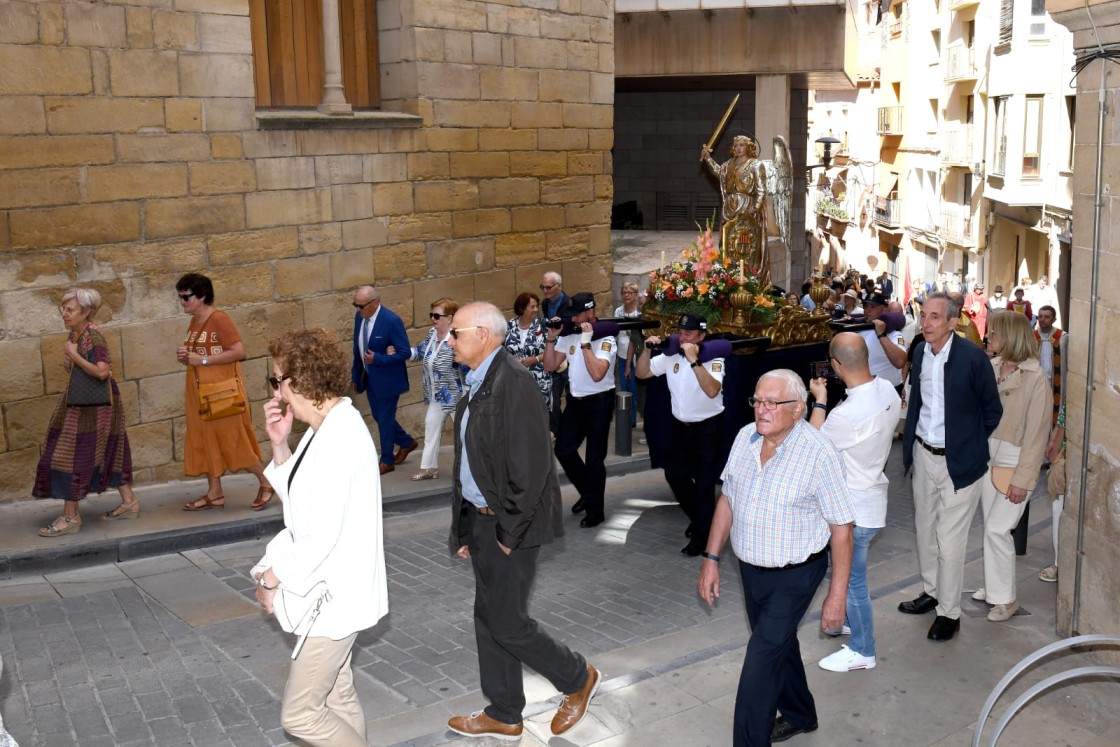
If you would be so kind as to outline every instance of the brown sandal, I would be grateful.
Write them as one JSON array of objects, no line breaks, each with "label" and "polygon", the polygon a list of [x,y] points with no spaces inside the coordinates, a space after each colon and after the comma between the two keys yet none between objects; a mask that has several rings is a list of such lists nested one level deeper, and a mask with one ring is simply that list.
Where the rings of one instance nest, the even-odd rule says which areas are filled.
[{"label": "brown sandal", "polygon": [[[199,498],[184,504],[182,510],[187,511],[199,511],[213,509],[224,509],[224,495],[211,499],[208,495],[204,495]],[[199,505],[198,501],[203,501]],[[217,501],[222,501],[222,503],[217,503]]]},{"label": "brown sandal", "polygon": [[82,519],[78,516],[71,516],[61,515],[45,527],[40,528],[38,531],[39,536],[44,537],[55,537],[78,532],[81,528],[82,524]]},{"label": "brown sandal", "polygon": [[267,507],[270,502],[275,495],[274,489],[270,487],[260,486],[256,497],[249,508],[254,511],[259,511]]}]

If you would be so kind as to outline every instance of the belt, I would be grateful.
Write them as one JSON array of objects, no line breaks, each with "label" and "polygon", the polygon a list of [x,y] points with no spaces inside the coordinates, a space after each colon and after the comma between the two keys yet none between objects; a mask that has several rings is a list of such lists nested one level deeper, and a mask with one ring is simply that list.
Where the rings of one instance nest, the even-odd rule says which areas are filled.
[{"label": "belt", "polygon": [[796,563],[792,563],[779,567],[770,567],[758,566],[748,563],[751,567],[761,571],[780,571],[798,568],[809,564],[823,557],[828,552],[828,544],[826,546],[810,555],[804,560]]},{"label": "belt", "polygon": [[470,505],[475,508],[478,513],[487,516],[497,516],[494,510],[488,507],[480,507],[472,503]]},{"label": "belt", "polygon": [[700,421],[682,421],[674,417],[677,424],[686,427],[695,427],[709,424],[713,421],[722,420],[723,416],[722,412]]},{"label": "belt", "polygon": [[581,401],[585,401],[600,397],[611,396],[615,395],[615,389],[613,388],[604,391],[580,397],[579,396],[571,395],[572,399]]},{"label": "belt", "polygon": [[918,443],[929,452],[935,456],[945,456],[946,453],[946,449],[942,447],[935,447],[927,443],[919,436],[915,435],[915,438]]}]

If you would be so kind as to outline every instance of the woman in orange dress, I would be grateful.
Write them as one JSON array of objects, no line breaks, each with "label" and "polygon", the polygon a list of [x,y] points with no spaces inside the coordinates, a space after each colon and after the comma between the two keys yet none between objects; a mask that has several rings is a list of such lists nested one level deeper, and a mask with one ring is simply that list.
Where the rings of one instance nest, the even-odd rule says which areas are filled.
[{"label": "woman in orange dress", "polygon": [[182,510],[191,511],[224,508],[225,500],[220,477],[227,471],[249,470],[257,477],[260,487],[250,509],[261,510],[271,501],[274,492],[263,472],[260,453],[249,410],[227,417],[206,421],[200,415],[199,384],[213,383],[236,377],[241,397],[248,402],[239,361],[246,358],[243,344],[233,323],[225,313],[214,308],[214,292],[211,280],[203,274],[189,273],[179,279],[176,286],[182,309],[192,317],[184,342],[178,349],[177,359],[188,368],[185,387],[186,439],[184,454],[184,471],[187,476],[207,475],[208,487],[206,494],[185,504]]}]

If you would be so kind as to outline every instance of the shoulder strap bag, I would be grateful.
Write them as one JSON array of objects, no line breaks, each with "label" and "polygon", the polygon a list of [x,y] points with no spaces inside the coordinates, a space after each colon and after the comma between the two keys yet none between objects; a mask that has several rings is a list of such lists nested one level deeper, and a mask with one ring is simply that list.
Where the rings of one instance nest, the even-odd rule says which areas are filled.
[{"label": "shoulder strap bag", "polygon": [[[192,367],[199,399],[199,414],[202,420],[207,421],[217,420],[240,415],[246,412],[248,408],[248,403],[241,386],[240,377],[236,375],[215,382],[201,383],[197,369]],[[204,322],[203,330],[207,327]]]},{"label": "shoulder strap bag", "polygon": [[70,372],[66,392],[66,405],[70,407],[85,407],[106,406],[112,404],[112,391],[110,377],[99,379],[86,372],[78,363],[71,361]]},{"label": "shoulder strap bag", "polygon": [[[324,579],[314,585],[305,595],[300,595],[281,587],[273,601],[274,613],[282,628],[299,636],[291,656],[292,661],[297,659],[311,630],[320,614],[322,606],[332,600],[332,595]],[[292,482],[301,465],[303,459],[318,432],[315,432],[297,458],[288,478],[288,488],[290,493]]]}]

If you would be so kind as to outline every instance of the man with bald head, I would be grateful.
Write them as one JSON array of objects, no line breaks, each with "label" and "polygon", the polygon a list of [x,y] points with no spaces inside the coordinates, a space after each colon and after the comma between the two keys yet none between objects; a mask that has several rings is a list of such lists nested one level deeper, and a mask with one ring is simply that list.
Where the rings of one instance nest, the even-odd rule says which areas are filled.
[{"label": "man with bald head", "polygon": [[[410,358],[411,347],[402,321],[399,316],[381,305],[379,292],[371,285],[356,289],[352,303],[355,309],[352,375],[352,387],[356,393],[366,393],[371,412],[379,431],[380,475],[393,471],[418,445],[415,439],[400,426],[396,418],[399,396],[410,388],[405,363]],[[394,454],[394,445],[401,447]]]},{"label": "man with bald head", "polygon": [[845,477],[855,508],[852,563],[849,577],[845,628],[851,632],[849,643],[819,662],[822,669],[843,672],[874,668],[876,664],[871,602],[867,584],[867,559],[870,542],[885,524],[889,483],[884,470],[900,415],[901,400],[892,382],[872,374],[869,367],[869,351],[865,339],[859,334],[847,332],[835,335],[830,346],[830,359],[834,372],[847,386],[847,398],[827,414],[827,387],[825,378],[812,379],[809,388],[815,400],[809,423],[820,430],[839,451],[845,467]]},{"label": "man with bald head", "polygon": [[471,369],[466,377],[467,392],[458,402],[455,417],[455,461],[452,476],[452,523],[449,548],[457,557],[471,559],[476,581],[474,618],[482,695],[490,702],[482,711],[449,719],[449,729],[463,736],[517,741],[523,733],[524,691],[522,665],[529,666],[565,695],[550,725],[553,735],[568,733],[583,717],[600,681],[600,672],[583,658],[549,636],[529,615],[528,605],[541,547],[563,534],[562,511],[556,464],[552,457],[546,411],[533,376],[503,347],[508,325],[500,310],[488,303],[470,303],[455,313],[449,342],[455,351],[455,361]]}]

